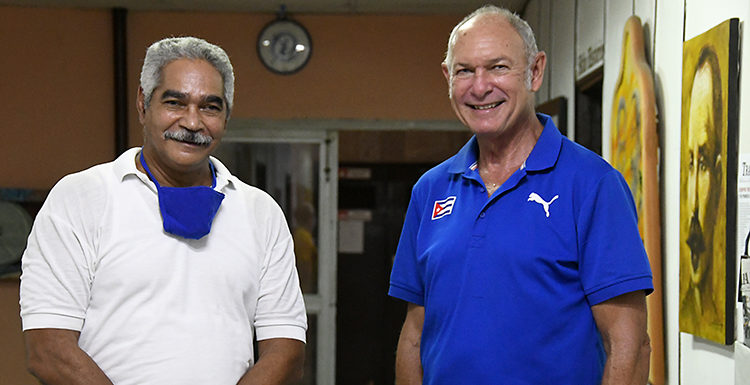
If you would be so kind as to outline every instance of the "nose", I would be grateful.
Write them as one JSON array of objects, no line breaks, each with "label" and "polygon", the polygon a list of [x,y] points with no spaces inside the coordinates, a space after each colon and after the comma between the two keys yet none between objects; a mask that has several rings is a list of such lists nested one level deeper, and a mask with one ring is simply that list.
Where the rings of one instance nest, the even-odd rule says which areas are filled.
[{"label": "nose", "polygon": [[485,96],[491,92],[491,82],[488,72],[481,69],[479,69],[474,72],[472,79],[472,85],[471,90],[475,97],[479,97],[480,98]]},{"label": "nose", "polygon": [[185,111],[180,121],[180,125],[186,129],[192,131],[197,131],[201,130],[203,125],[199,109],[196,105],[190,105]]}]

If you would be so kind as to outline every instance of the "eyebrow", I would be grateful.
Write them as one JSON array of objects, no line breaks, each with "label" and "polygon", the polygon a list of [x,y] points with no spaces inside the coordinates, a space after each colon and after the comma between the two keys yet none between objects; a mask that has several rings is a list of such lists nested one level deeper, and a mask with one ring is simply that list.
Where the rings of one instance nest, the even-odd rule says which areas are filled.
[{"label": "eyebrow", "polygon": [[187,94],[173,90],[166,90],[162,93],[161,98],[161,100],[169,99],[170,98],[181,99],[185,99],[187,98]]},{"label": "eyebrow", "polygon": [[219,106],[223,107],[224,103],[222,98],[218,96],[214,95],[209,95],[205,97],[204,100],[207,103],[214,103],[219,105]]},{"label": "eyebrow", "polygon": [[[161,96],[161,100],[172,98],[182,100],[188,99],[188,94],[174,90],[167,89],[163,92]],[[217,104],[223,108],[224,103],[223,98],[215,95],[209,95],[202,98],[202,102],[209,103],[213,103]]]},{"label": "eyebrow", "polygon": [[[510,59],[505,56],[499,56],[501,57],[492,58],[484,61],[479,65],[482,66],[486,66],[496,64],[503,61],[507,61],[512,63]],[[454,68],[457,67],[471,68],[473,67],[465,63],[459,62],[455,62],[454,64]]]}]

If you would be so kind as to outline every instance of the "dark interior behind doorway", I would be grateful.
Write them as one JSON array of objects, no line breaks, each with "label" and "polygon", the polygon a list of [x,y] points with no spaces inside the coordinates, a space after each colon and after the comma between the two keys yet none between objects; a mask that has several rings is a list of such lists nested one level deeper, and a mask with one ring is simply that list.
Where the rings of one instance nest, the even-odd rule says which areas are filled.
[{"label": "dark interior behind doorway", "polygon": [[353,164],[341,163],[341,169],[369,169],[370,178],[363,179],[348,179],[342,176],[339,182],[339,212],[351,210],[369,210],[371,219],[364,221],[363,253],[339,253],[338,258],[336,383],[342,385],[389,385],[394,383],[394,370],[396,345],[406,309],[406,303],[387,296],[389,276],[412,187],[417,178],[435,164]]}]

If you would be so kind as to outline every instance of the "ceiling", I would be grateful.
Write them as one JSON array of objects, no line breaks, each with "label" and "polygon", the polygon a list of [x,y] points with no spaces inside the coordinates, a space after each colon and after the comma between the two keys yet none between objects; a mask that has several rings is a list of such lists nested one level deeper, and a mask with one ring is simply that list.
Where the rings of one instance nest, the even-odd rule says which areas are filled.
[{"label": "ceiling", "polygon": [[[0,5],[79,8],[124,8],[135,11],[144,10],[247,12],[278,13],[283,3],[289,13],[309,13],[360,14],[375,13],[398,14],[467,13],[487,3],[489,0],[0,0]],[[492,2],[503,6],[517,13],[521,14],[529,0],[501,0]]]}]

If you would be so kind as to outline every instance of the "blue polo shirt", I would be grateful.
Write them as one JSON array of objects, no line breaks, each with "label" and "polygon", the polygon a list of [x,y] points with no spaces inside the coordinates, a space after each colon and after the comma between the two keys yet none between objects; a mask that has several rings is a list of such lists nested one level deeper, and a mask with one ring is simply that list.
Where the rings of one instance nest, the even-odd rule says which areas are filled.
[{"label": "blue polo shirt", "polygon": [[421,360],[424,371],[424,384],[600,384],[606,355],[590,307],[618,295],[638,290],[652,291],[651,272],[638,230],[635,207],[629,188],[621,175],[599,156],[562,136],[547,115],[537,114],[545,128],[526,162],[489,199],[477,169],[478,148],[475,136],[454,156],[424,174],[414,186],[391,276],[389,295],[426,307],[421,346]]}]

